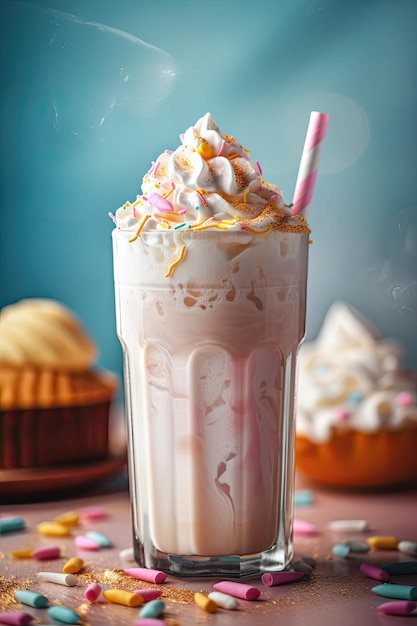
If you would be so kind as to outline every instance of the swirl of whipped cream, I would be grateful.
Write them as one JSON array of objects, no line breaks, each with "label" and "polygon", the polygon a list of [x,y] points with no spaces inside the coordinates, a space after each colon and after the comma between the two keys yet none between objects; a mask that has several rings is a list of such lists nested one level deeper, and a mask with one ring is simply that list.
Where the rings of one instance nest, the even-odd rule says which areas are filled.
[{"label": "swirl of whipped cream", "polygon": [[317,442],[329,440],[333,428],[347,428],[367,432],[374,432],[381,428],[395,428],[406,422],[417,422],[415,385],[400,368],[402,352],[400,346],[392,341],[379,339],[375,332],[363,318],[349,306],[341,302],[336,302],[329,309],[317,340],[303,344],[299,352],[298,392],[297,399],[297,433]]},{"label": "swirl of whipped cream", "polygon": [[66,307],[54,300],[33,298],[23,300],[3,308],[0,315],[0,364],[5,364],[18,366],[29,365],[75,371],[86,370],[91,366],[96,357],[96,349],[94,344],[85,332],[80,323]]},{"label": "swirl of whipped cream", "polygon": [[258,232],[267,232],[272,229],[302,232],[310,232],[304,220],[297,216],[292,216],[290,208],[283,203],[281,191],[278,187],[263,180],[260,165],[251,163],[249,153],[235,138],[220,131],[211,115],[209,112],[181,135],[182,144],[174,151],[167,150],[159,156],[142,180],[141,193],[133,203],[127,202],[115,212],[115,220],[117,227],[124,230],[161,230],[182,227],[195,230],[202,226],[238,230],[250,228]]}]

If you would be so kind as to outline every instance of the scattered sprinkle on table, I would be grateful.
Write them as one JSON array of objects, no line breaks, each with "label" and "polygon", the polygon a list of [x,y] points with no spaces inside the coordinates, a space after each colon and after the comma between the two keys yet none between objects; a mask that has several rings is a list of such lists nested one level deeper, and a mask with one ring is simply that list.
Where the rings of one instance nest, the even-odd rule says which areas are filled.
[{"label": "scattered sprinkle on table", "polygon": [[54,606],[50,608],[49,607],[48,612],[49,616],[58,621],[69,624],[76,624],[81,622],[81,617],[74,611],[66,607],[62,606]]},{"label": "scattered sprinkle on table", "polygon": [[367,520],[351,519],[345,520],[334,520],[327,523],[327,527],[330,531],[343,533],[346,532],[365,532],[369,527]]},{"label": "scattered sprinkle on table", "polygon": [[399,600],[381,604],[376,608],[382,613],[390,615],[408,615],[417,608],[417,602],[404,600]]},{"label": "scattered sprinkle on table", "polygon": [[417,600],[417,587],[413,586],[386,583],[381,585],[376,586],[371,589],[375,594],[391,598],[403,600]]},{"label": "scattered sprinkle on table", "polygon": [[316,526],[312,523],[307,521],[296,518],[294,519],[293,530],[295,535],[314,536],[318,534],[318,530]]},{"label": "scattered sprinkle on table", "polygon": [[368,562],[363,562],[360,566],[360,570],[364,575],[368,577],[379,581],[386,582],[389,580],[389,574],[385,571],[376,565]]},{"label": "scattered sprinkle on table", "polygon": [[262,575],[261,580],[264,585],[269,587],[274,586],[280,585],[299,580],[304,577],[304,572],[295,572],[284,571],[282,572],[267,572]]},{"label": "scattered sprinkle on table", "polygon": [[398,548],[399,541],[396,537],[392,536],[371,536],[366,539],[367,543],[375,550],[394,550]]},{"label": "scattered sprinkle on table", "polygon": [[26,590],[20,590],[15,592],[15,597],[20,603],[36,608],[45,608],[50,603],[47,597],[34,591]]},{"label": "scattered sprinkle on table", "polygon": [[80,572],[84,565],[84,561],[81,558],[77,557],[71,557],[65,564],[62,569],[63,573],[74,574]]},{"label": "scattered sprinkle on table", "polygon": [[159,584],[165,581],[167,577],[167,574],[161,571],[152,569],[142,568],[136,567],[138,568],[129,568],[124,570],[125,574],[126,574],[140,580]]},{"label": "scattered sprinkle on table", "polygon": [[201,592],[195,592],[194,597],[195,603],[203,610],[208,613],[215,613],[218,609],[218,605],[212,600],[208,596]]},{"label": "scattered sprinkle on table", "polygon": [[39,580],[46,582],[50,582],[61,585],[66,586],[72,587],[76,586],[77,582],[77,578],[72,574],[68,574],[57,572],[38,572],[37,576]]},{"label": "scattered sprinkle on table", "polygon": [[59,546],[42,546],[32,551],[31,558],[39,560],[49,560],[53,559],[60,558],[61,554]]},{"label": "scattered sprinkle on table", "polygon": [[64,537],[71,536],[71,529],[67,526],[58,522],[54,521],[46,521],[40,523],[36,525],[36,530],[41,534],[45,536],[52,537]]},{"label": "scattered sprinkle on table", "polygon": [[120,604],[131,607],[140,607],[143,603],[143,599],[141,596],[128,591],[117,589],[109,589],[102,592],[102,595],[110,602]]},{"label": "scattered sprinkle on table", "polygon": [[22,517],[16,516],[11,516],[9,517],[0,518],[0,535],[6,533],[13,532],[25,529],[26,523],[25,525],[25,521]]},{"label": "scattered sprinkle on table", "polygon": [[247,600],[256,600],[260,595],[260,590],[253,586],[246,584],[236,582],[228,581],[221,581],[214,584],[213,587],[216,591],[220,591],[235,597]]},{"label": "scattered sprinkle on table", "polygon": [[28,613],[22,612],[0,612],[0,623],[9,625],[14,626],[24,626],[34,623],[35,617]]},{"label": "scattered sprinkle on table", "polygon": [[140,609],[139,614],[140,618],[156,618],[160,616],[163,612],[165,608],[165,602],[159,599],[155,599],[148,602]]}]

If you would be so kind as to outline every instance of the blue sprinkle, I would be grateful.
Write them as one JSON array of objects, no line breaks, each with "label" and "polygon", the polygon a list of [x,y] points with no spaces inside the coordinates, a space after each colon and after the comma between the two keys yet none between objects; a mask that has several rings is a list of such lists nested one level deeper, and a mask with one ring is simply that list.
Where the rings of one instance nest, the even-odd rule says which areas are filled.
[{"label": "blue sprinkle", "polygon": [[24,529],[25,527],[25,522],[23,518],[16,516],[11,517],[0,518],[0,535],[6,533]]},{"label": "blue sprinkle", "polygon": [[161,615],[165,608],[165,603],[161,600],[157,599],[146,603],[144,607],[140,609],[139,614],[140,618],[156,618]]},{"label": "blue sprinkle", "polygon": [[63,622],[69,624],[76,624],[81,622],[81,617],[75,612],[65,607],[61,606],[54,606],[49,608],[47,612],[48,612],[49,616],[58,621]]},{"label": "blue sprinkle", "polygon": [[294,494],[294,505],[297,506],[307,506],[312,504],[314,500],[314,496],[312,492],[310,490],[306,489],[304,490],[296,490]]},{"label": "blue sprinkle", "polygon": [[337,544],[333,546],[332,551],[332,552],[335,556],[343,558],[347,558],[348,557],[351,550],[349,546],[345,544]]},{"label": "blue sprinkle", "polygon": [[354,390],[356,391],[351,392],[348,398],[348,403],[351,405],[355,406],[359,405],[362,401],[364,397],[363,393],[358,390]]},{"label": "blue sprinkle", "polygon": [[101,547],[111,547],[112,545],[110,539],[103,534],[97,531],[90,531],[86,533],[86,536],[92,539],[97,542],[100,546]]}]

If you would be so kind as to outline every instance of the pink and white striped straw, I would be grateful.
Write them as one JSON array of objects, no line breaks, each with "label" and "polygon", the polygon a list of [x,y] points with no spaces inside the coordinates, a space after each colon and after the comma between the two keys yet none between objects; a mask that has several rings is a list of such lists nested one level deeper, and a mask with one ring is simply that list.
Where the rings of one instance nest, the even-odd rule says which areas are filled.
[{"label": "pink and white striped straw", "polygon": [[293,215],[302,214],[306,218],[306,210],[311,202],[316,181],[322,148],[325,137],[329,119],[329,115],[319,112],[313,111],[311,113],[304,146],[299,168],[294,194],[292,212]]}]

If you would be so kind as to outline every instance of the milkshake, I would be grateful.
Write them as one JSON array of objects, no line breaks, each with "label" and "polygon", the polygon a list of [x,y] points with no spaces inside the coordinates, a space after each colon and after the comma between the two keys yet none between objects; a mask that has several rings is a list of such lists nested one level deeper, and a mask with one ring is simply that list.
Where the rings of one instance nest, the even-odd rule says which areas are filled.
[{"label": "milkshake", "polygon": [[116,210],[113,238],[117,328],[124,354],[129,445],[129,470],[136,558],[142,566],[161,569],[180,576],[223,575],[241,577],[284,568],[292,557],[293,482],[294,474],[294,410],[296,355],[304,334],[309,229],[303,217],[294,216],[282,200],[280,188],[264,181],[260,164],[251,162],[249,152],[234,138],[221,132],[209,113],[181,135],[181,146],[159,156],[143,179],[141,195]]}]

